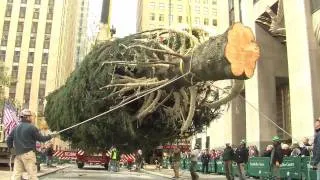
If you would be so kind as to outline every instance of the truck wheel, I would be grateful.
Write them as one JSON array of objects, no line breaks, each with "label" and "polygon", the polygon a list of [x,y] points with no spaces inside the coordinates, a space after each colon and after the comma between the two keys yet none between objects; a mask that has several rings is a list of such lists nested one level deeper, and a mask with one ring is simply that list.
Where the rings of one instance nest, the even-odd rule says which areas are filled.
[{"label": "truck wheel", "polygon": [[84,163],[79,162],[81,163],[77,163],[78,168],[81,169],[84,167]]},{"label": "truck wheel", "polygon": [[107,171],[108,169],[108,165],[107,162],[104,166]]}]

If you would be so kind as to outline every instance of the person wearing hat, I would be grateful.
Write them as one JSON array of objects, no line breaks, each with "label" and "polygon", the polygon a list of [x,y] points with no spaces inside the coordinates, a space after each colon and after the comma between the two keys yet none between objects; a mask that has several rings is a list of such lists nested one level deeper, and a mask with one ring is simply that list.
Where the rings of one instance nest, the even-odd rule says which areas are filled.
[{"label": "person wearing hat", "polygon": [[320,116],[315,122],[315,135],[313,147],[313,156],[311,162],[311,166],[312,164],[313,169],[317,170],[317,180],[320,180]]},{"label": "person wearing hat", "polygon": [[27,171],[30,180],[38,180],[37,176],[36,157],[35,153],[36,151],[36,141],[43,142],[47,141],[51,139],[57,135],[57,132],[50,135],[46,136],[41,135],[39,131],[32,123],[33,120],[31,110],[25,109],[20,112],[21,123],[12,130],[7,139],[7,144],[9,148],[15,148],[16,156],[14,160],[14,169],[13,180],[20,180],[24,171]]},{"label": "person wearing hat", "polygon": [[200,155],[200,146],[197,144],[196,144],[193,151],[191,152],[191,156],[190,160],[191,160],[190,168],[190,172],[192,180],[198,180],[199,178],[198,174],[196,173],[196,169],[199,153]]},{"label": "person wearing hat", "polygon": [[233,179],[232,172],[232,163],[234,159],[234,152],[230,144],[231,143],[226,143],[226,147],[223,152],[222,156],[224,163],[225,173],[227,180],[231,180]]},{"label": "person wearing hat", "polygon": [[246,179],[246,173],[244,167],[245,169],[245,164],[248,162],[249,152],[248,148],[246,146],[246,142],[243,138],[243,140],[241,140],[239,147],[236,149],[235,154],[235,161],[237,164],[237,166],[239,174],[239,179],[242,180]]},{"label": "person wearing hat", "polygon": [[280,165],[282,164],[283,158],[282,150],[280,142],[280,138],[278,136],[274,136],[272,139],[273,143],[273,147],[274,147],[271,152],[271,158],[270,162],[273,175],[275,179],[280,179]]}]

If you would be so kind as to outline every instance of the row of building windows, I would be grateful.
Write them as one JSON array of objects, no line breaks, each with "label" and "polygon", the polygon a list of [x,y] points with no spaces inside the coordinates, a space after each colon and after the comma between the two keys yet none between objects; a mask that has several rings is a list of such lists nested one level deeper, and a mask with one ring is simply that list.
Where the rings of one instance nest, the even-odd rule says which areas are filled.
[{"label": "row of building windows", "polygon": [[[38,5],[42,4],[41,3],[41,0],[35,0],[34,3]],[[27,4],[28,1],[26,0],[21,0],[21,4]],[[54,0],[49,0],[49,5],[52,4],[53,5],[54,4]],[[7,0],[7,3],[13,3],[13,0]]]},{"label": "row of building windows", "polygon": [[[180,23],[189,23],[189,18],[187,17],[183,18],[183,16],[177,16],[177,22]],[[158,19],[158,21],[162,22],[166,19],[165,18],[164,14],[159,14]],[[151,13],[150,16],[150,20],[152,21],[156,21],[156,15],[155,13]],[[195,17],[194,21],[195,23],[195,24],[199,25],[201,24],[200,17]],[[203,18],[203,24],[206,25],[210,25],[209,22],[209,18]],[[217,26],[217,19],[212,19],[211,24],[213,26]],[[172,22],[174,21],[174,17],[173,15],[169,15],[169,17],[168,17],[171,23]]]},{"label": "row of building windows", "polygon": [[[202,12],[201,9],[200,5],[195,5],[195,9],[194,10],[196,14],[201,14],[201,12],[206,15],[210,14],[209,13],[209,7],[206,6],[202,7]],[[184,10],[184,9],[183,5],[179,4],[178,6],[177,4],[177,11],[179,12],[183,12]],[[211,14],[215,16],[217,15],[217,11],[216,7],[212,7],[211,13],[213,13]],[[161,10],[165,10],[165,6],[164,3],[159,3],[159,9]],[[173,10],[174,12],[174,6],[173,4],[169,4],[168,7],[172,13]],[[153,10],[155,10],[155,6],[153,4],[151,8]]]},{"label": "row of building windows", "polygon": [[[160,2],[158,6],[159,9],[161,10],[165,10],[165,8],[166,4],[168,7],[169,8],[173,8],[175,4],[173,3],[165,4],[167,3]],[[203,0],[202,3],[203,4],[205,5],[212,4],[214,6],[218,5],[217,4],[217,0],[211,0],[211,4],[210,1],[208,0]],[[155,10],[157,6],[156,5],[157,3],[153,1],[152,1],[150,2],[149,3],[149,7],[153,10]],[[177,4],[177,8],[180,9],[182,9],[183,5],[181,4]],[[194,3],[197,4],[201,4],[201,1],[199,0],[195,0]],[[185,1],[185,0],[179,0],[178,3],[186,2]]]},{"label": "row of building windows", "polygon": [[[53,3],[51,6],[49,3],[47,14],[47,20],[52,20],[53,18]],[[7,4],[5,15],[5,17],[11,17],[12,13],[12,4]],[[20,7],[19,16],[19,18],[25,18],[26,14],[26,7]],[[34,8],[33,13],[33,19],[39,19],[40,11],[40,9],[38,8]]]}]

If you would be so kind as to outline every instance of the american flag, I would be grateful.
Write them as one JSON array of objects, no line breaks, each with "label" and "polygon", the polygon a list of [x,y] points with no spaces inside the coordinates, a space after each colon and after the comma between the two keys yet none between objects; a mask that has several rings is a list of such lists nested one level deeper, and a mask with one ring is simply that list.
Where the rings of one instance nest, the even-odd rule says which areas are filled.
[{"label": "american flag", "polygon": [[9,102],[5,102],[3,114],[3,122],[5,129],[5,133],[7,137],[13,129],[13,128],[17,126],[19,122],[19,119],[17,115],[17,111],[14,106],[10,103]]}]

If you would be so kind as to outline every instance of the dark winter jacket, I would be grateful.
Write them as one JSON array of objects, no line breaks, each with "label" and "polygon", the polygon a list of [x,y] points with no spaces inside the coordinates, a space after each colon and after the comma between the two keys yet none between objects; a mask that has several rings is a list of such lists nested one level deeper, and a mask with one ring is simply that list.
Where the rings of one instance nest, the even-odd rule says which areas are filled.
[{"label": "dark winter jacket", "polygon": [[235,154],[235,162],[240,163],[247,163],[248,161],[249,152],[247,148],[243,146],[244,147],[240,147],[236,149]]},{"label": "dark winter jacket", "polygon": [[223,161],[235,160],[234,159],[234,152],[232,148],[231,147],[227,147],[224,149],[223,156],[222,154]]},{"label": "dark winter jacket", "polygon": [[49,134],[49,136],[42,136],[37,128],[31,124],[27,122],[22,122],[16,127],[15,127],[9,135],[7,139],[7,144],[9,148],[11,148],[15,147],[16,155],[18,155],[26,153],[30,151],[36,151],[36,141],[43,142],[50,140],[52,138]]},{"label": "dark winter jacket", "polygon": [[271,153],[271,161],[272,165],[275,165],[276,164],[276,160],[277,162],[278,160],[279,164],[282,164],[283,160],[283,156],[281,146],[280,144],[276,144],[278,145],[274,145],[274,147]]},{"label": "dark winter jacket", "polygon": [[308,147],[310,147],[310,145],[306,145],[302,147],[301,150],[301,156],[310,156],[310,151],[309,153]]},{"label": "dark winter jacket", "polygon": [[209,163],[210,159],[210,155],[205,153],[201,155],[201,162],[205,164]]},{"label": "dark winter jacket", "polygon": [[316,134],[314,139],[313,152],[313,157],[311,163],[311,165],[316,166],[319,162],[320,164],[320,131],[318,130]]}]

